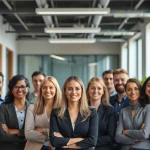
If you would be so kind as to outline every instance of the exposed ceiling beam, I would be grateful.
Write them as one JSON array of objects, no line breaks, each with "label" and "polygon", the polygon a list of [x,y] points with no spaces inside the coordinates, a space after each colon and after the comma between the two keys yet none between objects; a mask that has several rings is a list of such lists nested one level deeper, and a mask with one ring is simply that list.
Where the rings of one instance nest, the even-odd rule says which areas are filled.
[{"label": "exposed ceiling beam", "polygon": [[[127,18],[125,18],[118,28],[118,30],[121,30],[126,23],[128,22],[129,18],[128,16]],[[141,6],[144,1],[145,0],[139,0],[139,1],[134,8],[134,10],[136,10]]]},{"label": "exposed ceiling beam", "polygon": [[[25,23],[17,13],[13,13],[13,14],[21,24],[24,28],[25,30],[29,31],[29,29]],[[14,10],[13,9],[11,5],[6,1],[8,0],[2,0],[3,2],[10,11]]]}]

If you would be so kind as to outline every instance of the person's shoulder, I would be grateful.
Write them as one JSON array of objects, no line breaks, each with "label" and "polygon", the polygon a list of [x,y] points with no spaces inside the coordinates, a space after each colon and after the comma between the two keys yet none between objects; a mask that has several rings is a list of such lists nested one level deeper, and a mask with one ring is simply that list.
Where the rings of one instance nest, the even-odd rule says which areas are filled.
[{"label": "person's shoulder", "polygon": [[115,95],[111,96],[110,97],[110,101],[115,101],[118,97],[116,93]]},{"label": "person's shoulder", "polygon": [[145,105],[144,109],[147,111],[150,111],[150,104],[146,104],[148,105]]},{"label": "person's shoulder", "polygon": [[53,107],[51,115],[52,114],[57,116],[60,110],[60,108],[54,108]]}]

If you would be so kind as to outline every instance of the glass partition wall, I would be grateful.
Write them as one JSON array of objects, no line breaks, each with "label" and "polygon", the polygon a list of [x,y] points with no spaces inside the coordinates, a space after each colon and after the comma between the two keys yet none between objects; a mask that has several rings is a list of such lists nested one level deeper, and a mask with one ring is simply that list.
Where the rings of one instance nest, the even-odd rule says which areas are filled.
[{"label": "glass partition wall", "polygon": [[[19,55],[18,58],[18,72],[19,74],[23,74],[29,79],[30,83],[32,82],[31,77],[32,73],[35,71],[41,71],[48,75],[54,76],[58,81],[61,87],[66,79],[70,76],[73,75],[80,77],[86,86],[89,79],[95,76],[102,76],[103,71],[110,69],[114,70],[120,66],[119,63],[119,56],[117,55],[59,55],[59,57],[56,56],[54,59],[53,56],[45,55]],[[31,86],[31,92],[32,90],[32,84]]]}]

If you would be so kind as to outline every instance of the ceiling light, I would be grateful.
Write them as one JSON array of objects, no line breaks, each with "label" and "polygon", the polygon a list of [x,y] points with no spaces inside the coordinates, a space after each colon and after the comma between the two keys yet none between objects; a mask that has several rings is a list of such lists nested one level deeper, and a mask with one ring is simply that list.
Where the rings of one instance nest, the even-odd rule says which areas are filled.
[{"label": "ceiling light", "polygon": [[78,27],[80,28],[74,27],[76,28],[46,28],[43,30],[47,33],[99,33],[100,32],[100,28],[82,28]]},{"label": "ceiling light", "polygon": [[150,13],[140,12],[119,12],[121,13],[118,12],[117,14],[117,12],[112,15],[116,18],[141,18],[150,17]]},{"label": "ceiling light", "polygon": [[97,40],[93,38],[91,39],[77,38],[68,39],[64,38],[65,39],[49,39],[49,42],[55,44],[60,44],[67,43],[65,44],[79,43],[90,43],[88,44],[92,43],[95,43],[96,41]]},{"label": "ceiling light", "polygon": [[109,36],[132,36],[136,33],[132,31],[103,31],[99,33],[100,35]]},{"label": "ceiling light", "polygon": [[110,13],[110,9],[108,8],[36,8],[36,14],[41,15],[102,15]]},{"label": "ceiling light", "polygon": [[64,61],[66,60],[66,58],[55,55],[50,55],[51,58],[52,56],[52,58]]}]

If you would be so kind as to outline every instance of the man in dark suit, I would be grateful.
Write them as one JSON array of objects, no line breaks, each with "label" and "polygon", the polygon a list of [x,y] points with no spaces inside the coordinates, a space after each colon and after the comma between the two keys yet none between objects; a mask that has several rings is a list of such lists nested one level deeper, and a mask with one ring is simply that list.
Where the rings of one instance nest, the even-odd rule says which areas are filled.
[{"label": "man in dark suit", "polygon": [[116,111],[117,123],[118,121],[119,114],[121,110],[121,109],[126,107],[129,106],[129,100],[127,96],[126,95],[125,89],[125,85],[128,79],[128,72],[126,70],[122,69],[116,69],[116,71],[115,69],[113,73],[114,81],[114,85],[117,92],[117,94],[111,97],[110,98],[110,102],[113,107],[114,105],[115,113]]}]

